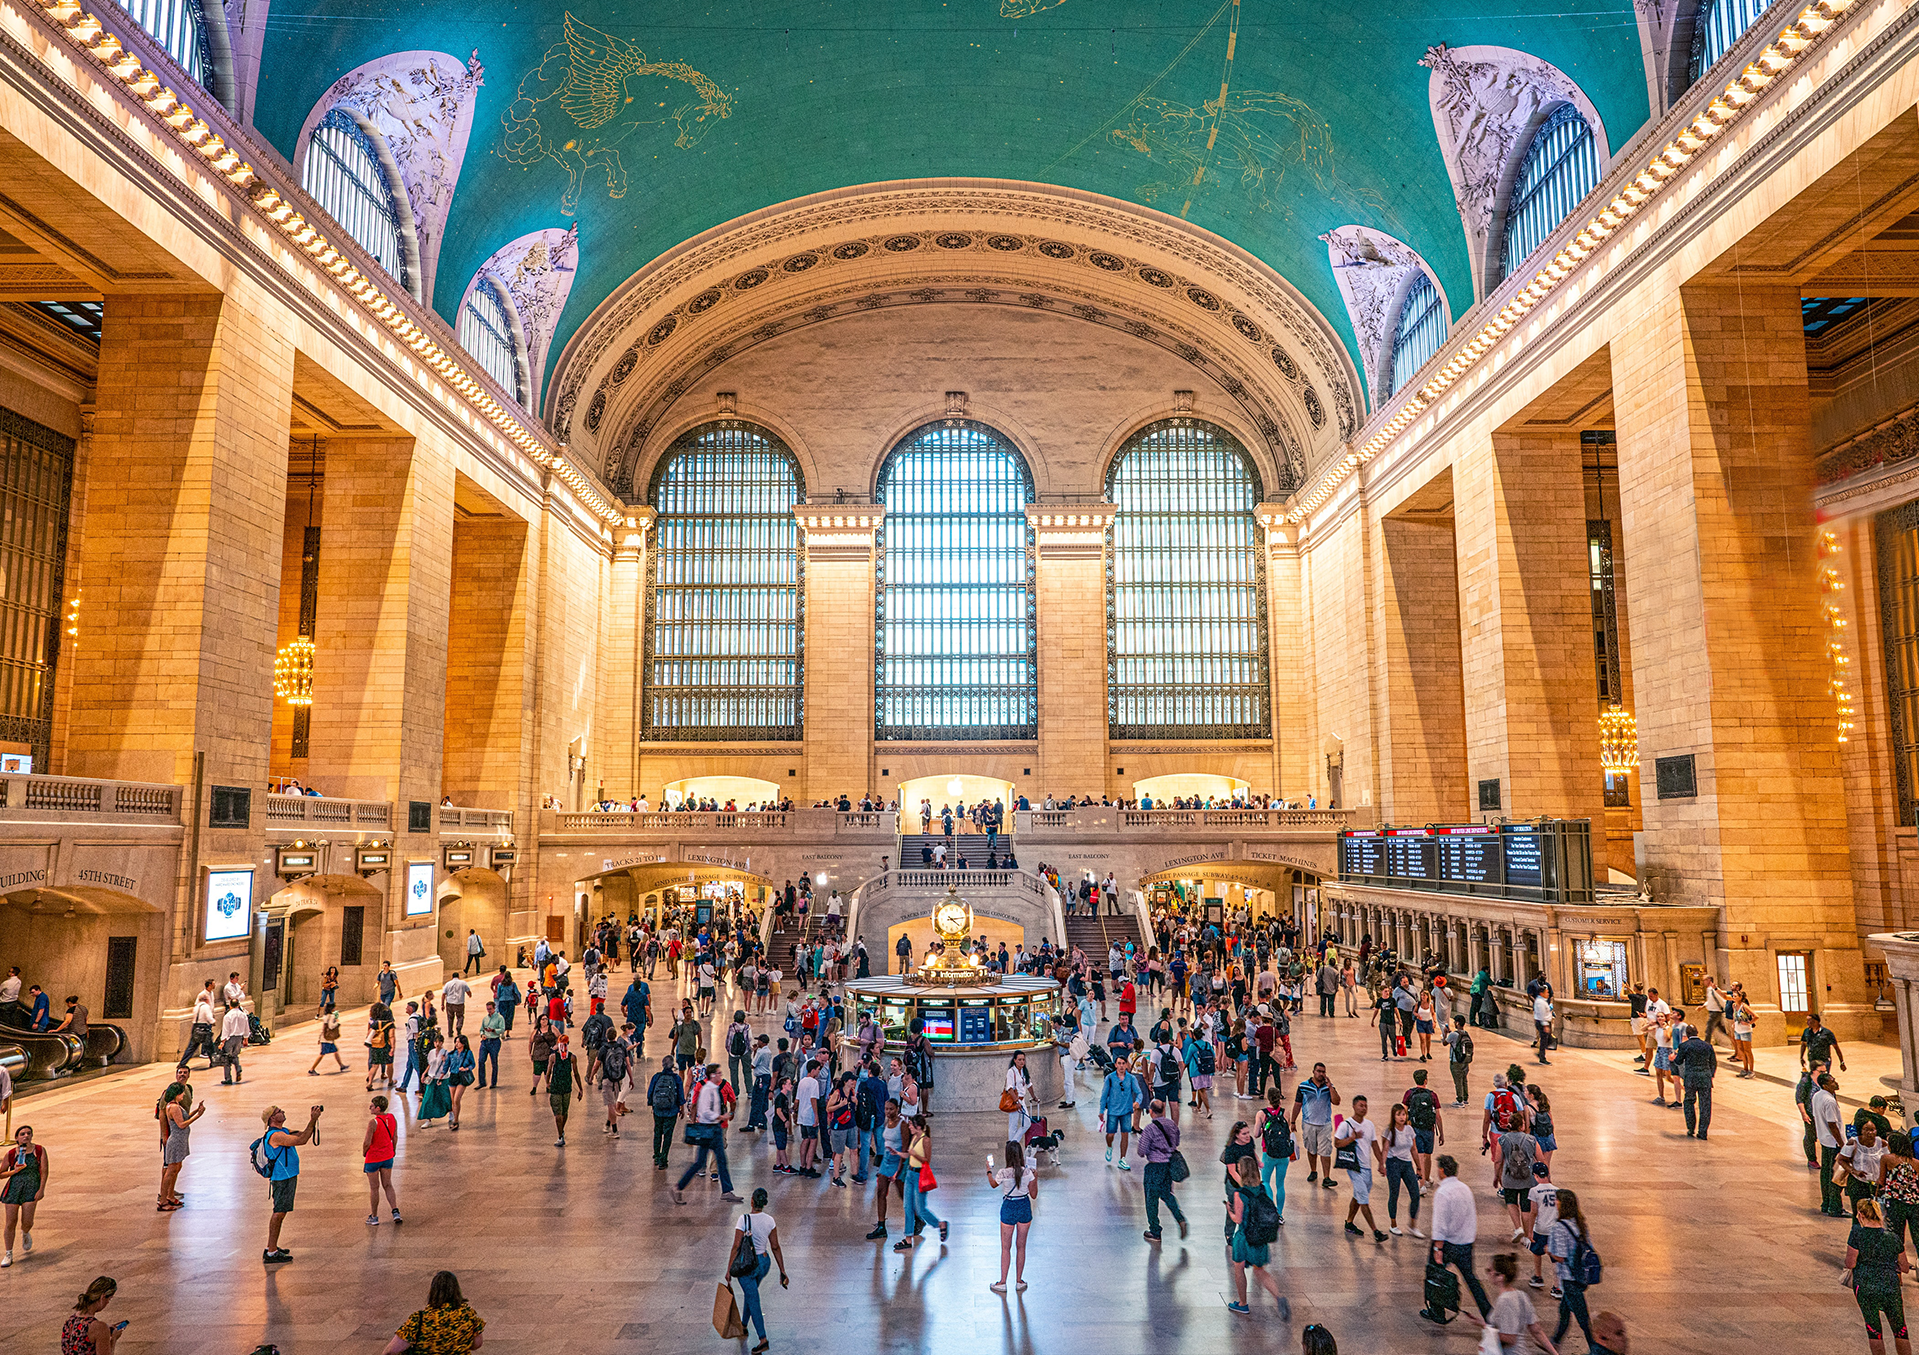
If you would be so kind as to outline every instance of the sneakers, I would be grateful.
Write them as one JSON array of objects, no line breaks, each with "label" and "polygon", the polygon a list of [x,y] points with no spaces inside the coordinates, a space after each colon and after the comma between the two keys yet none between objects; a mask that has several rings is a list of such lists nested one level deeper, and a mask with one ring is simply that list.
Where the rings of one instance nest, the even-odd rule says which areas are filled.
[{"label": "sneakers", "polygon": [[22,1243],[22,1248],[23,1254],[30,1254],[33,1250],[33,1242],[30,1232],[23,1232]]},{"label": "sneakers", "polygon": [[1386,1233],[1375,1228],[1373,1231],[1373,1237],[1376,1243],[1383,1243],[1387,1237]]},{"label": "sneakers", "polygon": [[1309,1184],[1316,1182],[1319,1178],[1317,1170],[1315,1169],[1310,1171],[1307,1179]]},{"label": "sneakers", "polygon": [[1391,1235],[1396,1237],[1403,1236],[1402,1230],[1396,1225],[1392,1225],[1389,1230]]},{"label": "sneakers", "polygon": [[1007,1286],[1006,1281],[1000,1281],[989,1283],[989,1290],[996,1293],[1004,1295],[1007,1291]]},{"label": "sneakers", "polygon": [[1324,1189],[1332,1190],[1338,1188],[1338,1183],[1332,1179],[1329,1174],[1322,1183]]},{"label": "sneakers", "polygon": [[1109,1144],[1106,1151],[1106,1161],[1110,1164],[1114,1159],[1114,1151],[1111,1145]]},{"label": "sneakers", "polygon": [[281,1248],[279,1249],[270,1249],[263,1251],[263,1262],[267,1264],[277,1264],[291,1261],[292,1255],[289,1250]]},{"label": "sneakers", "polygon": [[391,1221],[396,1226],[402,1224],[403,1220],[399,1210],[396,1208],[391,1211]]},{"label": "sneakers", "polygon": [[1117,1164],[1118,1168],[1122,1171],[1126,1171],[1130,1172],[1132,1170],[1128,1162],[1124,1158],[1120,1158]]},{"label": "sneakers", "polygon": [[882,1222],[866,1235],[866,1240],[884,1240],[888,1234],[886,1223]]},{"label": "sneakers", "polygon": [[1147,1230],[1142,1233],[1143,1239],[1151,1243],[1162,1241],[1162,1233]]},{"label": "sneakers", "polygon": [[1528,1278],[1528,1286],[1533,1289],[1541,1289],[1545,1287],[1545,1283],[1543,1277],[1536,1275]]},{"label": "sneakers", "polygon": [[1359,1236],[1364,1236],[1364,1231],[1353,1222],[1349,1221],[1344,1224],[1344,1231],[1350,1235]]},{"label": "sneakers", "polygon": [[1413,1227],[1408,1230],[1414,1238],[1425,1240],[1427,1236],[1424,1232],[1415,1227]]},{"label": "sneakers", "polygon": [[1251,1311],[1250,1306],[1246,1303],[1235,1301],[1229,1301],[1226,1305],[1228,1310],[1238,1315],[1249,1315]]},{"label": "sneakers", "polygon": [[731,1191],[726,1191],[721,1196],[722,1201],[735,1202],[744,1202],[743,1198],[736,1193]]},{"label": "sneakers", "polygon": [[6,1268],[11,1267],[14,1263],[14,1256],[12,1250],[8,1250],[0,1255],[0,1268]]},{"label": "sneakers", "polygon": [[374,1213],[370,1213],[366,1220],[367,1226],[378,1226],[380,1222],[378,1215]]}]

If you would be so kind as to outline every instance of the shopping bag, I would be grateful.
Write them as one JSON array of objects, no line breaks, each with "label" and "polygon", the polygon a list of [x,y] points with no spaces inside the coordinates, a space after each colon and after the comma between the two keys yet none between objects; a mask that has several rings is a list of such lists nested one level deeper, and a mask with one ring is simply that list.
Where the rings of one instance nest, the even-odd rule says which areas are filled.
[{"label": "shopping bag", "polygon": [[723,1339],[732,1340],[744,1337],[746,1332],[731,1285],[723,1282],[717,1285],[713,1309],[713,1325],[718,1335]]}]

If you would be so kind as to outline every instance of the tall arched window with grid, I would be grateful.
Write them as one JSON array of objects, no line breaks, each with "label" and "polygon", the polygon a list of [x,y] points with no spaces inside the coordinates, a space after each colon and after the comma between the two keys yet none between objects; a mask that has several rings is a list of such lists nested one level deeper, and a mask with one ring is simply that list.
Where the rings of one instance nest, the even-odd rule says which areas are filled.
[{"label": "tall arched window with grid", "polygon": [[1112,738],[1238,738],[1271,735],[1264,564],[1256,513],[1262,494],[1260,479],[1242,447],[1226,430],[1194,418],[1176,418],[1151,424],[1127,439],[1107,474],[1107,495],[1117,508],[1108,555],[1109,731]]},{"label": "tall arched window with grid", "polygon": [[1574,105],[1562,104],[1541,123],[1523,158],[1516,176],[1505,223],[1501,278],[1514,273],[1597,184],[1600,171],[1597,145],[1590,124]]},{"label": "tall arched window with grid", "polygon": [[118,2],[190,77],[204,88],[211,89],[211,72],[204,12],[200,0],[118,0]]},{"label": "tall arched window with grid", "polygon": [[400,215],[395,200],[395,189],[384,170],[376,132],[368,130],[345,108],[334,108],[314,127],[303,167],[303,187],[380,266],[411,293],[417,284],[408,276]]},{"label": "tall arched window with grid", "polygon": [[1448,332],[1448,322],[1440,293],[1429,275],[1422,269],[1407,294],[1397,323],[1392,354],[1391,393],[1403,388],[1444,343]]},{"label": "tall arched window with grid", "polygon": [[984,425],[962,420],[947,420],[918,429],[891,452],[880,470],[876,494],[886,510],[881,527],[876,621],[875,724],[877,739],[1024,739],[1037,737],[1037,643],[1032,530],[1025,513],[1033,498],[1033,480],[1025,461],[1007,439]]},{"label": "tall arched window with grid", "polygon": [[461,345],[499,385],[509,392],[525,408],[530,402],[523,341],[511,321],[499,283],[483,274],[475,282],[462,306],[458,332]]},{"label": "tall arched window with grid", "polygon": [[650,738],[694,740],[798,740],[803,726],[803,590],[795,505],[804,502],[805,486],[797,460],[776,437],[755,425],[730,420],[693,429],[676,440],[657,466],[649,498],[657,513],[643,669],[643,727]]},{"label": "tall arched window with grid", "polygon": [[1689,64],[1689,81],[1695,82],[1737,43],[1769,6],[1767,0],[1703,0],[1696,13]]}]

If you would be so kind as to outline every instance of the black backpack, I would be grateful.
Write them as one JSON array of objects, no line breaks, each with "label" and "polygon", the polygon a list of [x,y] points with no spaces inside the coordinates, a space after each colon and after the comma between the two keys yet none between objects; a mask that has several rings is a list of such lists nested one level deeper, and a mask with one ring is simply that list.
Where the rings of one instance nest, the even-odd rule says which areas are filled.
[{"label": "black backpack", "polygon": [[1436,1094],[1429,1089],[1421,1087],[1412,1089],[1408,1100],[1409,1122],[1412,1128],[1424,1132],[1430,1132],[1435,1128],[1438,1102]]},{"label": "black backpack", "polygon": [[745,1057],[749,1051],[749,1045],[746,1032],[743,1028],[735,1031],[728,1040],[728,1054],[733,1057]]},{"label": "black backpack", "polygon": [[625,1079],[627,1065],[627,1050],[625,1044],[615,1041],[607,1046],[601,1056],[602,1079],[617,1082]]},{"label": "black backpack", "polygon": [[1216,1059],[1214,1051],[1210,1044],[1203,1044],[1198,1047],[1196,1059],[1198,1074],[1204,1076],[1212,1076],[1216,1070]]},{"label": "black backpack", "polygon": [[1287,1118],[1277,1111],[1266,1115],[1260,1131],[1262,1150],[1266,1156],[1279,1160],[1290,1160],[1294,1153],[1293,1137]]},{"label": "black backpack", "polygon": [[1254,1191],[1242,1190],[1242,1225],[1248,1244],[1254,1246],[1269,1245],[1277,1239],[1280,1226],[1280,1212],[1270,1196],[1262,1189]]},{"label": "black backpack", "polygon": [[668,1116],[676,1115],[684,1099],[678,1077],[672,1073],[662,1072],[655,1075],[649,1086],[648,1095],[649,1104],[655,1115]]}]

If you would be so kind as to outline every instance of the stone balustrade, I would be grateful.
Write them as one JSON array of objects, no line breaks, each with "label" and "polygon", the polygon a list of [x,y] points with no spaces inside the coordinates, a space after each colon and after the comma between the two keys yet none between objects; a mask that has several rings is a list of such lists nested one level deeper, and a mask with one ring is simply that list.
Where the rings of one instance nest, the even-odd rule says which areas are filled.
[{"label": "stone balustrade", "polygon": [[514,815],[512,810],[483,809],[455,806],[440,806],[437,811],[441,832],[472,831],[502,832],[511,837],[514,823]]},{"label": "stone balustrade", "polygon": [[181,818],[182,788],[168,784],[123,782],[40,775],[11,775],[0,779],[0,822],[131,822],[145,824],[180,824]]},{"label": "stone balustrade", "polygon": [[390,830],[392,825],[392,806],[390,802],[293,795],[268,794],[266,798],[266,819],[269,829],[305,826],[353,831]]}]

